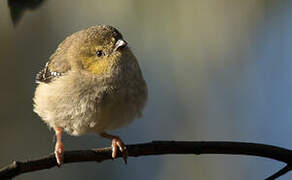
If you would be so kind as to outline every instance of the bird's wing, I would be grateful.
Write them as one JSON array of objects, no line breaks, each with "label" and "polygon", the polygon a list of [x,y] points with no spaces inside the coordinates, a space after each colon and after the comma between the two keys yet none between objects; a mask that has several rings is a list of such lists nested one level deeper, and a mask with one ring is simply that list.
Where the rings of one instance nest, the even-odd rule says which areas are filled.
[{"label": "bird's wing", "polygon": [[52,70],[55,68],[50,68],[51,66],[51,61],[47,62],[44,68],[38,73],[37,72],[36,79],[36,83],[42,83],[40,82],[48,83],[52,81],[54,79],[61,76],[69,70],[71,68],[69,68],[62,70]]},{"label": "bird's wing", "polygon": [[43,83],[48,83],[52,81],[54,79],[63,75],[71,69],[71,66],[68,60],[67,51],[70,45],[71,39],[67,38],[67,40],[63,41],[58,47],[54,54],[50,57],[49,61],[47,62],[45,66],[36,76],[36,82],[38,83],[45,82]]}]

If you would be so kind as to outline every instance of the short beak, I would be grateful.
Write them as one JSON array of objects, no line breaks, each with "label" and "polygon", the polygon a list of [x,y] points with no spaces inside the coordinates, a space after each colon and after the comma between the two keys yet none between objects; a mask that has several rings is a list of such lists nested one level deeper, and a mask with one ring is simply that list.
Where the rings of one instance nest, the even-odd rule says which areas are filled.
[{"label": "short beak", "polygon": [[125,40],[119,39],[116,43],[114,49],[114,51],[116,51],[123,48],[127,46],[127,42]]}]

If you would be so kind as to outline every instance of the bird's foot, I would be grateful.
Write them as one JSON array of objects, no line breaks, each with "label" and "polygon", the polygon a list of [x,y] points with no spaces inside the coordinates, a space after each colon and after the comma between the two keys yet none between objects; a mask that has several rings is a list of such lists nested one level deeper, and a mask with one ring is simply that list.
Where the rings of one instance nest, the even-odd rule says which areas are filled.
[{"label": "bird's foot", "polygon": [[64,146],[62,142],[57,142],[56,144],[54,154],[55,152],[55,157],[59,168],[62,164],[64,159]]},{"label": "bird's foot", "polygon": [[116,136],[112,138],[112,158],[115,159],[116,157],[118,147],[121,152],[122,153],[125,164],[127,164],[128,153],[127,152],[126,147],[121,139],[117,136]]},{"label": "bird's foot", "polygon": [[112,141],[112,158],[114,159],[116,158],[118,147],[121,152],[122,153],[125,164],[127,164],[127,161],[128,153],[126,149],[126,147],[121,139],[117,136],[111,135],[104,132],[105,133],[100,133],[100,137],[101,136],[105,138],[113,140]]}]

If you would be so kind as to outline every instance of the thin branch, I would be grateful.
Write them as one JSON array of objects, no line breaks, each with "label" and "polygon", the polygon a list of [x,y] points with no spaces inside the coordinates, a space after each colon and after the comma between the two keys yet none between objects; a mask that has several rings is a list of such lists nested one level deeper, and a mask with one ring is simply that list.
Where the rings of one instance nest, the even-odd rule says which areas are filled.
[{"label": "thin branch", "polygon": [[[210,141],[206,142],[178,141],[154,141],[148,143],[127,145],[128,155],[134,157],[152,155],[179,154],[193,154],[197,155],[204,154],[219,154],[242,155],[246,155],[262,157],[276,160],[288,164],[292,164],[292,151],[287,149],[270,145],[252,143],[238,142],[226,142]],[[21,174],[50,168],[57,166],[55,159],[54,154],[51,154],[43,158],[22,162],[16,161],[0,170],[0,179],[9,179]],[[91,161],[95,161],[100,162],[111,159],[111,148],[107,147],[107,148],[89,150],[75,151],[66,151],[64,157],[64,164],[69,163]],[[116,155],[121,158],[121,152]]]},{"label": "thin branch", "polygon": [[287,165],[274,174],[264,180],[273,180],[285,174],[291,170],[292,169],[290,165]]}]

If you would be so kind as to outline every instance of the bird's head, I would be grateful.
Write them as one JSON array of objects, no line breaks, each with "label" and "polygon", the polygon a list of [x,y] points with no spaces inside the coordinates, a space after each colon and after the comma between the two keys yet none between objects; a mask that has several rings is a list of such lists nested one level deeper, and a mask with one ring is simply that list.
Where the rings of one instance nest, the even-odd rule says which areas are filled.
[{"label": "bird's head", "polygon": [[71,59],[76,59],[76,63],[79,68],[85,71],[95,75],[102,75],[112,73],[115,69],[123,67],[133,63],[136,64],[136,58],[135,58],[123,37],[119,31],[111,26],[102,25],[100,26],[94,26],[89,28],[85,30],[80,31],[72,35],[76,37],[70,39],[75,39],[72,43],[72,48],[69,48],[71,52],[70,54],[75,54]]}]

